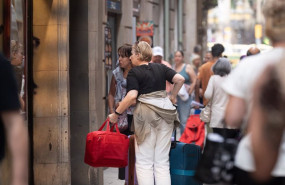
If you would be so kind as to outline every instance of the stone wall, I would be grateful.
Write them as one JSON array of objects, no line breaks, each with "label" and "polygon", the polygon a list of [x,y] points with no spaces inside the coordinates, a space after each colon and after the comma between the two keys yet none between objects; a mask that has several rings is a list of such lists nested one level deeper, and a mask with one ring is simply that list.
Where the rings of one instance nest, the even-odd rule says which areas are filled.
[{"label": "stone wall", "polygon": [[34,75],[34,81],[37,86],[34,96],[33,105],[34,109],[33,116],[33,128],[34,168],[34,180],[35,184],[70,184],[70,166],[69,143],[70,137],[69,122],[70,118],[69,111],[69,64],[68,60],[69,54],[69,4],[69,0],[35,0],[33,3],[33,35],[40,39],[40,45],[34,49],[33,63]]}]

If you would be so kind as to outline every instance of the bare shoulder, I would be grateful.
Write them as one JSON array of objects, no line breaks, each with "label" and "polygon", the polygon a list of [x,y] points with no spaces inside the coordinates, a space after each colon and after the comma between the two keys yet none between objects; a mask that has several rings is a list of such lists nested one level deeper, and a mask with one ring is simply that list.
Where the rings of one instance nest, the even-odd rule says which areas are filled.
[{"label": "bare shoulder", "polygon": [[186,72],[192,72],[194,70],[192,66],[189,64],[185,64],[186,66]]}]

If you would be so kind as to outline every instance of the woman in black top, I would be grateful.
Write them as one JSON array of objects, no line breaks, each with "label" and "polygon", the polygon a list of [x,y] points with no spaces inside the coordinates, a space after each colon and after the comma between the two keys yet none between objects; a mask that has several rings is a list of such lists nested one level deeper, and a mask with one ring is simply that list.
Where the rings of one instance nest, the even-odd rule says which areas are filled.
[{"label": "woman in black top", "polygon": [[[131,105],[137,103],[134,112],[135,141],[136,161],[136,167],[138,182],[141,185],[153,185],[155,180],[156,185],[171,185],[169,167],[169,153],[171,141],[171,136],[174,128],[174,124],[177,123],[177,113],[176,109],[172,104],[175,100],[177,94],[184,82],[184,78],[173,70],[162,64],[150,63],[152,52],[150,45],[143,41],[133,44],[131,60],[134,67],[129,73],[127,79],[127,94],[114,113],[109,115],[110,121],[113,123],[117,122],[119,115],[123,112]],[[171,97],[169,99],[165,90],[165,82],[166,80],[174,84]]]}]

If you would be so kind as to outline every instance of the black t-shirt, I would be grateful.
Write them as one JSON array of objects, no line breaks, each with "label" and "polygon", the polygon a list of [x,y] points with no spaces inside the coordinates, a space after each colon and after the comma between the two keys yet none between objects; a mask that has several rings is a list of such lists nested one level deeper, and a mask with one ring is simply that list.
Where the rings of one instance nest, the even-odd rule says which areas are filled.
[{"label": "black t-shirt", "polygon": [[4,128],[1,113],[7,111],[19,110],[20,108],[20,104],[17,89],[17,85],[12,67],[9,61],[7,61],[0,53],[0,161],[4,154],[5,135]]},{"label": "black t-shirt", "polygon": [[166,80],[170,82],[171,83],[173,83],[172,80],[176,72],[172,69],[162,64],[154,63],[150,63],[147,65],[143,65],[137,66],[130,70],[127,77],[127,92],[131,90],[136,90],[138,91],[138,95],[143,94],[151,93],[156,91],[165,90],[166,86]]}]

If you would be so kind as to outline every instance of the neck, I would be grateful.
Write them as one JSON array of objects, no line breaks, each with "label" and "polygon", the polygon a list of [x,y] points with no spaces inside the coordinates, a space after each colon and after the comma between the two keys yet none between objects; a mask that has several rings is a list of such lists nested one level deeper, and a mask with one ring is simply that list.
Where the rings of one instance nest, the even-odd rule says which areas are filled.
[{"label": "neck", "polygon": [[141,61],[139,65],[148,65],[150,63],[146,61]]},{"label": "neck", "polygon": [[285,47],[285,42],[281,41],[282,42],[275,42],[272,44],[274,48],[275,47]]},{"label": "neck", "polygon": [[213,60],[214,63],[217,62],[220,57],[214,57]]},{"label": "neck", "polygon": [[153,61],[153,63],[162,63],[161,59],[160,61]]},{"label": "neck", "polygon": [[183,62],[179,62],[175,64],[176,69],[177,68],[183,65]]},{"label": "neck", "polygon": [[132,67],[130,66],[127,67],[123,69],[124,74],[126,74],[130,71]]}]

